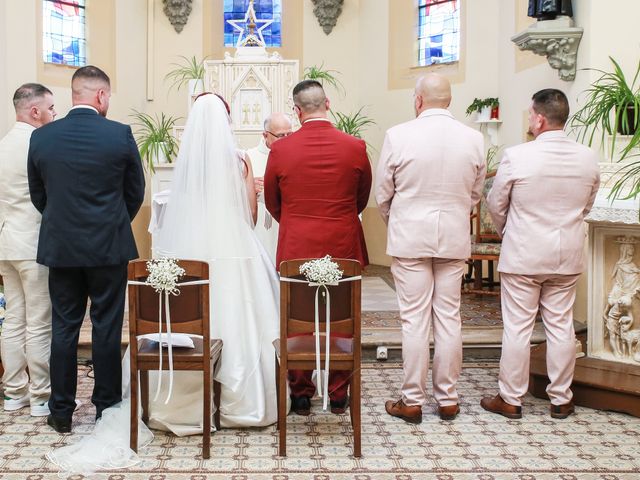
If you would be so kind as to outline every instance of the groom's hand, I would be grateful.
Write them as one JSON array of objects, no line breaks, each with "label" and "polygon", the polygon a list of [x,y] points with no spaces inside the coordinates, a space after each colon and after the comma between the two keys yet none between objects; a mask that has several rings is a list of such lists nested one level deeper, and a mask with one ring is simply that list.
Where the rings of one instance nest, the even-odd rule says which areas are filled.
[{"label": "groom's hand", "polygon": [[264,190],[264,177],[255,177],[254,180],[254,185],[256,193],[257,194],[261,194]]}]

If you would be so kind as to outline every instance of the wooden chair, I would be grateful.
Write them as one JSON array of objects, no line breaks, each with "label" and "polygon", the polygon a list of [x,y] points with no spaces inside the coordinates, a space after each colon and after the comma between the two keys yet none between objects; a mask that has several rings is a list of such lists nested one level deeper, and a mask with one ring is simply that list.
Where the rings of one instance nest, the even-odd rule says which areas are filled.
[{"label": "wooden chair", "polygon": [[[276,377],[278,402],[279,456],[286,456],[287,378],[287,372],[291,369],[314,370],[316,366],[314,327],[314,301],[316,289],[305,283],[292,283],[281,279],[280,330],[280,339],[274,342],[276,353]],[[330,370],[350,370],[350,413],[354,439],[354,457],[361,457],[361,376],[360,372],[361,356],[361,280],[355,280],[329,287],[331,302],[331,315]],[[281,277],[305,278],[299,273],[299,267],[309,259],[283,261],[280,266]],[[343,273],[343,278],[357,276],[361,273],[360,262],[353,260],[335,259]],[[320,331],[326,333],[325,308],[321,303],[320,310]],[[325,338],[320,338],[322,366],[325,361]],[[332,336],[338,333],[339,337]]]},{"label": "wooden chair", "polygon": [[[487,173],[481,199],[471,215],[472,228],[471,255],[468,261],[469,265],[469,271],[465,277],[464,282],[467,286],[464,291],[467,293],[500,295],[499,282],[494,279],[494,262],[498,262],[501,248],[501,239],[492,222],[486,203],[486,196],[492,187],[496,172],[495,171]],[[487,276],[483,272],[483,262],[487,262]]]},{"label": "wooden chair", "polygon": [[[203,458],[210,458],[211,417],[211,385],[213,381],[213,395],[216,409],[214,422],[217,430],[220,428],[220,387],[219,383],[212,380],[212,376],[219,361],[222,348],[222,340],[210,338],[209,307],[209,284],[181,286],[179,295],[170,297],[171,332],[202,336],[193,338],[195,349],[173,347],[173,370],[203,371],[203,393],[204,397],[203,420]],[[137,452],[138,430],[138,372],[140,372],[140,390],[143,422],[148,422],[149,408],[149,392],[148,371],[158,371],[160,358],[158,343],[144,339],[137,339],[139,335],[159,332],[159,307],[158,294],[151,286],[141,285],[128,285],[129,303],[130,354],[131,372],[131,413],[130,448]],[[209,267],[207,262],[180,260],[179,264],[185,271],[185,275],[178,282],[184,282],[209,279]],[[130,262],[128,269],[128,279],[134,281],[144,281],[148,275],[145,259]],[[167,371],[169,362],[167,348],[162,348],[162,368]],[[162,312],[163,333],[166,329],[163,298]]]}]

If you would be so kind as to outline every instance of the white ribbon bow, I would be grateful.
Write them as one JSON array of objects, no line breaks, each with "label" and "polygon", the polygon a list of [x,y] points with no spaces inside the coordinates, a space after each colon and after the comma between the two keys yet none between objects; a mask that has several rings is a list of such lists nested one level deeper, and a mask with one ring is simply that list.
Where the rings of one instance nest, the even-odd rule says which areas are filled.
[{"label": "white ribbon bow", "polygon": [[[164,403],[168,404],[172,394],[174,376],[172,351],[171,328],[169,301],[170,295],[177,295],[181,292],[174,293],[171,291],[163,290],[158,292],[159,308],[159,317],[158,321],[159,327],[159,367],[158,371],[159,375],[155,396],[153,402],[157,401],[160,393],[162,382],[163,363],[162,348],[162,293],[164,293],[165,303],[165,313],[167,336],[167,343],[169,366],[169,390]],[[174,284],[176,287],[183,286],[209,284],[209,280],[192,281]],[[139,285],[153,287],[148,282],[128,281],[128,285]]]},{"label": "white ribbon bow", "polygon": [[[333,283],[322,284],[294,278],[281,276],[279,280],[292,283],[305,283],[311,287],[316,287],[315,298],[315,346],[316,368],[318,373],[317,390],[318,394],[323,400],[323,411],[327,411],[327,406],[329,394],[328,389],[328,382],[330,359],[330,294],[327,286],[336,286],[340,283],[361,280],[362,276],[356,276],[343,278]],[[322,287],[326,293],[326,301],[325,310],[326,328],[325,335],[326,339],[325,348],[324,384],[322,380],[321,360],[320,339],[319,299],[319,294]]]}]

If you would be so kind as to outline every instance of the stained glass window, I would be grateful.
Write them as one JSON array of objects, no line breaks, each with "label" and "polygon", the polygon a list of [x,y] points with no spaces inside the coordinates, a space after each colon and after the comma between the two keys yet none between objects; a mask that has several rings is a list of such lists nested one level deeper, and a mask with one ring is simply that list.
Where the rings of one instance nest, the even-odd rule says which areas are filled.
[{"label": "stained glass window", "polygon": [[[260,31],[267,47],[282,47],[281,33],[282,11],[282,0],[254,0],[254,9],[258,20],[257,25],[257,29],[262,26],[261,20],[273,20],[273,22]],[[227,20],[244,20],[250,1],[251,0],[224,0],[224,47],[231,47],[236,46],[239,38],[240,32],[227,22]],[[244,25],[240,22],[240,26],[244,28]]]},{"label": "stained glass window", "polygon": [[43,0],[43,58],[45,62],[75,66],[86,66],[85,12],[85,0]]},{"label": "stained glass window", "polygon": [[418,66],[426,66],[438,63],[454,62],[459,60],[460,27],[459,0],[419,0],[418,9]]}]

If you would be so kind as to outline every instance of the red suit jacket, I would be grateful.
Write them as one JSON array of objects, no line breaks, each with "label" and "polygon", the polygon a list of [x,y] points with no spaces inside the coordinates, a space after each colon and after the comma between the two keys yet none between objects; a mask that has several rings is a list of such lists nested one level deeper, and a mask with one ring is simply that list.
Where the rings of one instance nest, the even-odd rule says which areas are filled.
[{"label": "red suit jacket", "polygon": [[338,130],[329,121],[313,120],[305,122],[297,132],[274,143],[271,148],[264,177],[265,206],[280,225],[277,252],[276,267],[284,260],[322,257],[328,254],[335,258],[357,259],[364,268],[369,262],[362,228],[358,215],[367,205],[371,186],[372,176],[365,142]]}]

